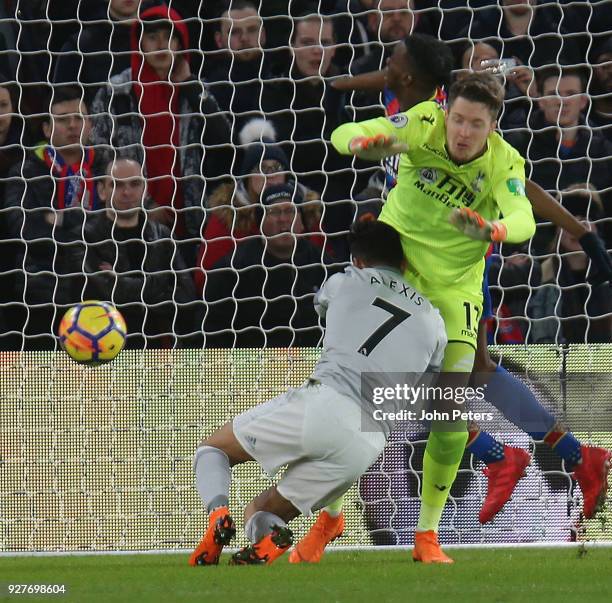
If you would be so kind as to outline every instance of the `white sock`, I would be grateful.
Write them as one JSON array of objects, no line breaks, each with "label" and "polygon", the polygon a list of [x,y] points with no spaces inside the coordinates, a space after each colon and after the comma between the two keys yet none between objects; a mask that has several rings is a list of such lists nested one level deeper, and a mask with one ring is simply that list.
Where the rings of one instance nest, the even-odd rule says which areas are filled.
[{"label": "white sock", "polygon": [[285,527],[286,523],[278,516],[272,513],[265,511],[257,511],[249,518],[245,524],[245,534],[248,540],[254,544],[260,541],[261,539],[272,531],[273,526]]},{"label": "white sock", "polygon": [[196,451],[194,457],[194,471],[197,490],[208,512],[220,506],[227,506],[229,501],[229,490],[231,478],[231,470],[226,453],[220,449],[208,446],[201,446]]}]

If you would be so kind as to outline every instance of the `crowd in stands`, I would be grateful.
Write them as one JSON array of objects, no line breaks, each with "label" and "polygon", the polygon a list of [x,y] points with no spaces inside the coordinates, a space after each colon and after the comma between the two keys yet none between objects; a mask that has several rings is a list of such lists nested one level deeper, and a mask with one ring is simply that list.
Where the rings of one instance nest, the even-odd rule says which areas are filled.
[{"label": "crowd in stands", "polygon": [[[330,133],[341,123],[385,114],[378,91],[345,92],[331,85],[337,78],[382,69],[396,43],[415,31],[446,39],[456,58],[456,75],[484,68],[483,60],[515,59],[517,66],[506,73],[506,102],[498,124],[504,136],[526,159],[526,173],[612,247],[612,2],[483,1],[355,0],[235,0],[196,2],[185,0],[66,0],[62,3],[5,1],[0,8],[0,349],[55,349],[57,323],[68,306],[84,299],[102,299],[115,303],[128,321],[128,347],[312,346],[319,342],[322,331],[311,302],[322,281],[349,261],[345,236],[352,222],[383,195],[381,166],[341,156],[330,146]],[[589,262],[576,239],[542,221],[529,245],[495,248],[489,275],[497,317],[488,325],[492,343],[612,342],[612,300],[609,285],[588,285]]]}]

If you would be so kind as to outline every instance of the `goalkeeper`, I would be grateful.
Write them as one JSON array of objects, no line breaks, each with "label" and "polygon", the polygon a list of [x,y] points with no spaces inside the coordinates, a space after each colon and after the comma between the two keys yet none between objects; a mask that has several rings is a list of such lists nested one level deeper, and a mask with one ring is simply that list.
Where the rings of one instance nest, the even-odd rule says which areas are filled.
[{"label": "goalkeeper", "polygon": [[[468,75],[450,88],[447,115],[436,103],[422,103],[407,112],[354,124],[343,124],[332,133],[332,144],[340,153],[356,155],[364,159],[377,160],[400,153],[397,184],[390,192],[380,218],[400,231],[408,265],[406,275],[440,310],[445,322],[448,340],[443,366],[444,371],[462,373],[466,386],[475,360],[478,325],[483,306],[482,287],[484,256],[491,241],[523,242],[533,235],[535,227],[531,206],[524,193],[524,162],[520,155],[495,132],[497,116],[503,103],[504,90],[495,77],[486,73]],[[452,561],[440,550],[437,540],[432,547],[423,535],[436,531],[466,443],[468,430],[433,424],[424,457],[421,503],[413,558],[427,563]]]},{"label": "goalkeeper", "polygon": [[[486,347],[486,331],[480,323],[475,370],[492,373],[486,397],[509,419],[527,431],[536,439],[542,439],[572,468],[583,492],[585,517],[592,517],[605,497],[607,487],[606,476],[610,453],[604,449],[582,445],[570,432],[559,426],[553,415],[543,408],[529,388],[491,360]],[[445,108],[446,96],[444,90],[451,78],[452,56],[445,44],[430,36],[414,33],[398,44],[384,71],[373,72],[338,80],[332,85],[343,90],[362,89],[384,91],[387,114],[392,115],[430,99]],[[480,515],[481,522],[490,521],[509,499],[529,460],[529,455],[520,449],[505,446],[473,425],[468,443],[468,450],[487,465],[488,491]],[[594,285],[612,279],[612,265],[601,242],[538,185],[527,180],[528,197],[537,214],[574,234],[580,241],[596,270],[589,279]],[[324,511],[290,556],[290,562],[319,562],[327,543],[343,532],[342,500],[338,500]],[[387,188],[394,188],[397,178],[397,157],[390,157],[385,160]],[[485,301],[481,319],[491,315],[490,298],[485,282],[483,290]]]}]

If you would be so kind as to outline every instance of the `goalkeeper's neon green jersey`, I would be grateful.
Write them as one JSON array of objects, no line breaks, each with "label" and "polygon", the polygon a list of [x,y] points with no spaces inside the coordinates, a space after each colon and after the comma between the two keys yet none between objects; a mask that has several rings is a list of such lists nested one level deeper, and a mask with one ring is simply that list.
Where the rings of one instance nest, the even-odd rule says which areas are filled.
[{"label": "goalkeeper's neon green jersey", "polygon": [[356,136],[390,135],[407,144],[410,150],[400,156],[397,184],[390,192],[379,219],[391,225],[400,233],[409,268],[433,288],[458,287],[478,291],[482,283],[485,254],[490,242],[470,239],[449,223],[449,216],[454,208],[469,207],[488,220],[497,220],[503,214],[502,223],[507,227],[507,242],[521,242],[533,236],[535,225],[531,205],[525,195],[524,161],[520,154],[496,133],[489,134],[486,153],[468,163],[459,166],[449,158],[446,148],[446,130],[444,112],[436,103],[427,100],[406,112],[356,123],[343,124],[332,133],[331,142],[341,154],[350,154],[349,141]]}]

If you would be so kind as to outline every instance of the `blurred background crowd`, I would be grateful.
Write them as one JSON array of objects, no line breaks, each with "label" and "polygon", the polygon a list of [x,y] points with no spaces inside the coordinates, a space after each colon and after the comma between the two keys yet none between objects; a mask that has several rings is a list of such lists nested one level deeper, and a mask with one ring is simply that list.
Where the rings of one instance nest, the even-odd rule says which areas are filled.
[{"label": "blurred background crowd", "polygon": [[[514,59],[517,66],[506,77],[506,102],[498,124],[505,138],[525,156],[527,175],[547,190],[612,248],[612,2],[458,1],[379,0],[153,1],[123,0],[3,1],[0,12],[0,349],[54,349],[56,325],[67,306],[86,298],[112,301],[127,318],[129,347],[309,346],[318,344],[322,332],[312,304],[313,295],[330,272],[341,269],[349,261],[345,235],[363,206],[385,194],[382,167],[338,155],[329,144],[331,132],[341,123],[385,114],[380,93],[340,91],[332,84],[340,78],[383,68],[396,43],[417,31],[448,41],[458,69],[483,69],[482,60]],[[491,343],[571,343],[612,341],[612,304],[609,287],[587,284],[589,262],[575,238],[542,221],[529,245],[495,248],[488,271],[496,314],[488,326]]]}]

